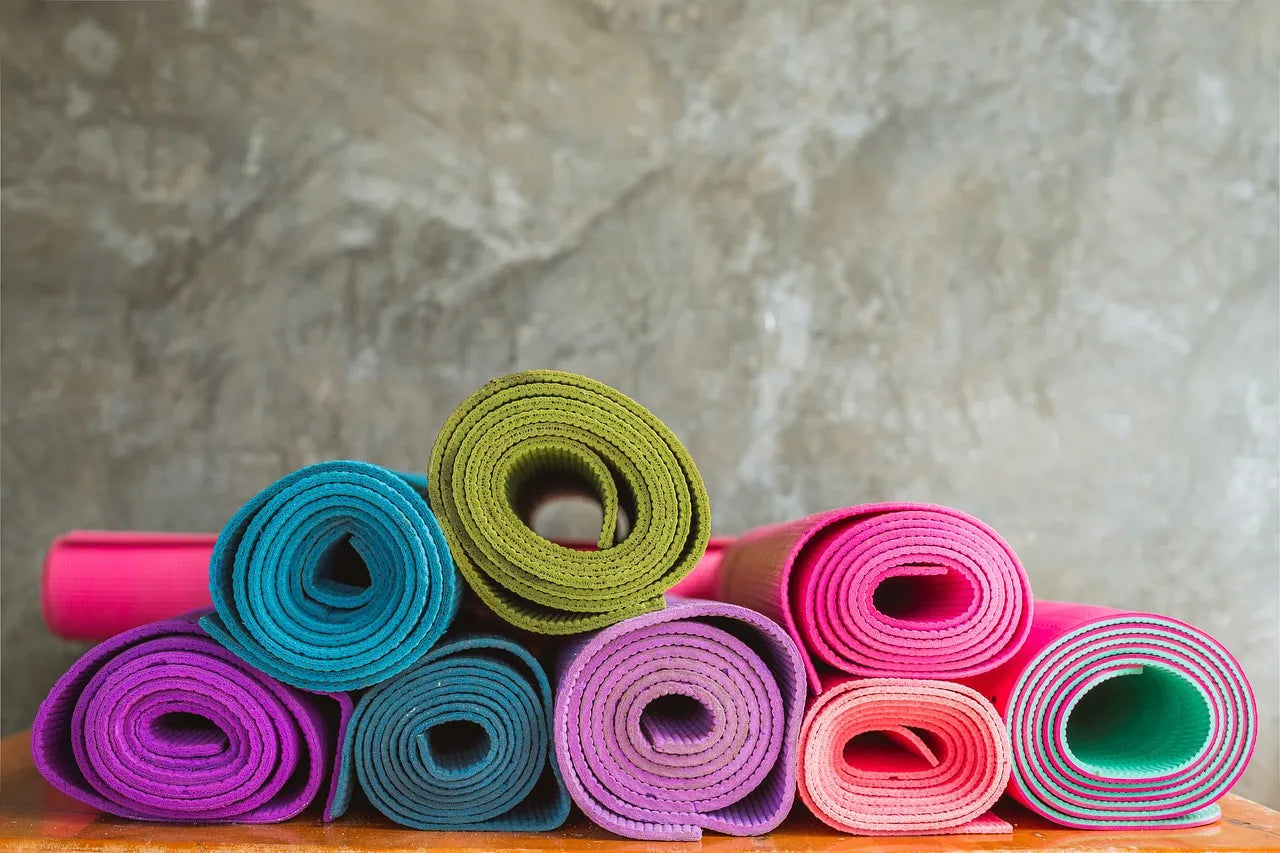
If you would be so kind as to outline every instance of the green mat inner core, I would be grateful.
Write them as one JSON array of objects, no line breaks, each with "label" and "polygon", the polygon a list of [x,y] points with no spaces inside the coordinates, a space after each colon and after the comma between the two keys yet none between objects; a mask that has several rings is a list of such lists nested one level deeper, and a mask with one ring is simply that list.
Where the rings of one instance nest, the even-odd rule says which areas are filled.
[{"label": "green mat inner core", "polygon": [[1120,776],[1170,773],[1183,767],[1197,756],[1209,738],[1211,727],[1210,710],[1202,694],[1192,682],[1172,671],[1156,666],[1146,666],[1108,679],[1091,688],[1071,711],[1066,724],[1066,741],[1071,752],[1082,765],[1102,775]]},{"label": "green mat inner core", "polygon": [[592,535],[600,548],[610,547],[622,541],[630,529],[630,518],[634,516],[633,499],[627,490],[619,488],[618,479],[604,462],[581,451],[574,451],[557,445],[550,447],[536,447],[520,450],[513,466],[511,479],[506,483],[506,498],[526,525],[537,533],[539,516],[555,504],[565,501],[589,501],[596,504],[600,521]]},{"label": "green mat inner core", "polygon": [[[539,500],[527,520],[527,525],[534,533],[548,540],[596,542],[603,528],[603,510],[595,495],[577,494],[557,494]],[[630,522],[623,508],[619,506],[618,521],[614,534],[615,543],[622,543],[630,529]]]},{"label": "green mat inner core", "polygon": [[469,720],[452,720],[429,727],[427,734],[432,756],[438,765],[448,771],[459,773],[464,771],[484,759],[491,749],[491,742],[488,732],[479,724]]}]

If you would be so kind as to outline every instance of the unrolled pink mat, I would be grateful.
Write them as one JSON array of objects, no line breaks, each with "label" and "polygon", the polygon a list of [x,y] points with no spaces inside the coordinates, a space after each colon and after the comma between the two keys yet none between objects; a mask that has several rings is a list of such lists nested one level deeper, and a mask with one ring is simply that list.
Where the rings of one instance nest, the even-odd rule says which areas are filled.
[{"label": "unrolled pink mat", "polygon": [[1008,660],[1026,639],[1032,619],[1032,598],[1029,580],[1012,548],[992,528],[959,510],[928,504],[878,503],[828,511],[792,522],[753,530],[734,541],[721,558],[714,597],[755,609],[784,625],[802,651],[811,687],[819,693],[825,681],[847,674],[870,677],[960,678],[985,672]]},{"label": "unrolled pink mat", "polygon": [[1010,772],[1008,735],[994,708],[977,692],[960,684],[912,679],[852,678],[835,683],[813,700],[805,716],[799,747],[799,795],[819,819],[842,832],[863,835],[908,835],[1011,832],[1011,825],[988,812],[1005,788]]},{"label": "unrolled pink mat", "polygon": [[1252,690],[1238,662],[1216,639],[1174,618],[1081,604],[1039,601],[1029,638],[1020,651],[997,669],[967,682],[992,701],[1005,720],[1011,736],[1013,770],[1008,792],[1032,810],[1059,824],[1086,829],[1132,829],[1203,825],[1221,816],[1217,802],[1242,775],[1257,740],[1257,710]]},{"label": "unrolled pink mat", "polygon": [[[72,640],[99,641],[135,627],[212,606],[209,589],[209,565],[217,534],[104,531],[72,531],[54,540],[45,557],[42,585],[42,604],[45,621],[53,633]],[[702,561],[670,592],[687,597],[709,597],[720,556],[731,540],[713,538]],[[573,547],[592,548],[591,543],[564,543]]]}]

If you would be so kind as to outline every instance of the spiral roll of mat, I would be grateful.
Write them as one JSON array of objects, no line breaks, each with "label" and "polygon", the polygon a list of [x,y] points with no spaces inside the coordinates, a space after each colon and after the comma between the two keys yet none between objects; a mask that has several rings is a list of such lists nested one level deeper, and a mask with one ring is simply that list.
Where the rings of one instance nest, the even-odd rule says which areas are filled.
[{"label": "spiral roll of mat", "polygon": [[1011,831],[1011,826],[988,812],[1004,791],[1010,772],[1008,736],[994,708],[974,690],[958,684],[925,680],[872,678],[846,680],[819,695],[808,710],[800,738],[799,793],[812,812],[824,822],[840,831],[862,835],[916,835],[950,833],[998,833]]},{"label": "spiral roll of mat", "polygon": [[787,627],[804,654],[813,691],[821,691],[823,676],[839,678],[845,673],[859,676],[953,679],[984,672],[1009,659],[1027,638],[1033,612],[1030,582],[1013,549],[994,531],[977,519],[950,508],[926,504],[884,503],[837,509],[785,524],[749,531],[730,546],[718,566],[717,598],[759,610]]},{"label": "spiral roll of mat", "polygon": [[372,688],[360,698],[346,732],[342,768],[335,795],[335,813],[341,815],[349,803],[355,780],[372,804],[394,822],[421,830],[537,831],[558,828],[568,816],[569,802],[551,746],[551,690],[545,671],[529,652],[512,640],[487,634],[447,638],[412,668]]},{"label": "spiral roll of mat", "polygon": [[779,626],[759,614],[728,604],[671,598],[665,610],[635,617],[573,642],[562,653],[555,712],[555,742],[569,794],[590,819],[610,831],[632,838],[654,840],[697,840],[705,829],[736,835],[761,835],[781,824],[795,799],[795,747],[806,690],[798,651]]},{"label": "spiral roll of mat", "polygon": [[440,638],[458,610],[460,584],[442,532],[424,497],[424,479],[356,461],[333,461],[302,468],[264,489],[237,512],[220,533],[210,563],[210,590],[215,612],[201,621],[208,633],[252,665],[289,684],[309,690],[336,691],[363,688],[395,675],[414,663]]},{"label": "spiral roll of mat", "polygon": [[59,679],[40,706],[32,726],[31,747],[36,768],[55,788],[99,810],[130,819],[179,822],[275,822],[295,816],[313,801],[332,772],[340,729],[351,706],[346,695],[323,697],[291,688],[249,667],[203,633],[193,617],[180,617],[129,630],[91,649]]},{"label": "spiral roll of mat", "polygon": [[1009,792],[1026,806],[1058,824],[1086,829],[1119,829],[1203,825],[1221,816],[1217,802],[1243,773],[1257,739],[1257,710],[1252,690],[1238,663],[1220,643],[1202,631],[1168,617],[1062,602],[1039,602],[1030,637],[1015,659],[969,683],[993,701],[1007,723],[1012,740],[1013,771]]},{"label": "spiral roll of mat", "polygon": [[[710,533],[709,503],[703,482],[688,452],[670,430],[649,411],[617,391],[589,378],[556,371],[539,370],[513,374],[490,382],[469,396],[450,416],[435,441],[428,470],[430,504],[444,524],[453,556],[466,580],[487,605],[510,624],[543,634],[570,634],[598,628],[662,607],[662,594],[691,571],[705,551]],[[553,543],[535,533],[529,526],[533,511],[546,500],[567,493],[597,498],[604,512],[598,550],[578,550]],[[620,509],[630,522],[630,533],[618,539]]]}]

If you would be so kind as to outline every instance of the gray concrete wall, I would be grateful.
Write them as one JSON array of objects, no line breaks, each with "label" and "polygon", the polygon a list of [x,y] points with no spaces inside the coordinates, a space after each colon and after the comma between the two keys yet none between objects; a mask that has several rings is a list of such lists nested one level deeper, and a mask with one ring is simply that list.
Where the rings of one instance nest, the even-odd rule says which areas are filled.
[{"label": "gray concrete wall", "polygon": [[41,554],[52,536],[73,527],[215,530],[258,487],[300,464],[341,455],[421,469],[444,416],[476,384],[517,367],[554,366],[592,374],[646,402],[687,442],[707,479],[719,533],[846,503],[902,497],[957,505],[987,519],[1018,548],[1040,594],[1171,613],[1218,634],[1245,663],[1264,713],[1259,754],[1240,790],[1278,807],[1277,590],[1277,143],[1280,4],[852,2],[233,2],[3,4],[3,730],[25,726],[49,684],[80,650],[45,634],[37,601]]}]

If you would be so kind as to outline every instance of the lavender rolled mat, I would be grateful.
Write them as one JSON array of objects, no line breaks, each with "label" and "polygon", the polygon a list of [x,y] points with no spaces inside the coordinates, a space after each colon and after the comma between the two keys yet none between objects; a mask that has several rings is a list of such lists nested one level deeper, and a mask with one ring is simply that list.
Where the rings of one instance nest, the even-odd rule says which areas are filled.
[{"label": "lavender rolled mat", "polygon": [[36,768],[49,783],[70,796],[103,811],[130,819],[176,822],[276,822],[295,816],[311,803],[336,773],[337,744],[353,706],[345,694],[320,695],[297,690],[253,669],[213,641],[198,627],[195,614],[148,624],[120,634],[92,648],[58,680],[36,713],[30,743]]},{"label": "lavender rolled mat", "polygon": [[796,747],[805,699],[805,675],[798,649],[780,626],[752,610],[723,603],[667,597],[667,609],[629,619],[576,640],[562,651],[554,716],[554,741],[561,770],[572,800],[597,824],[618,834],[644,840],[698,840],[704,829],[735,835],[762,835],[780,824],[792,806],[796,789]]}]

